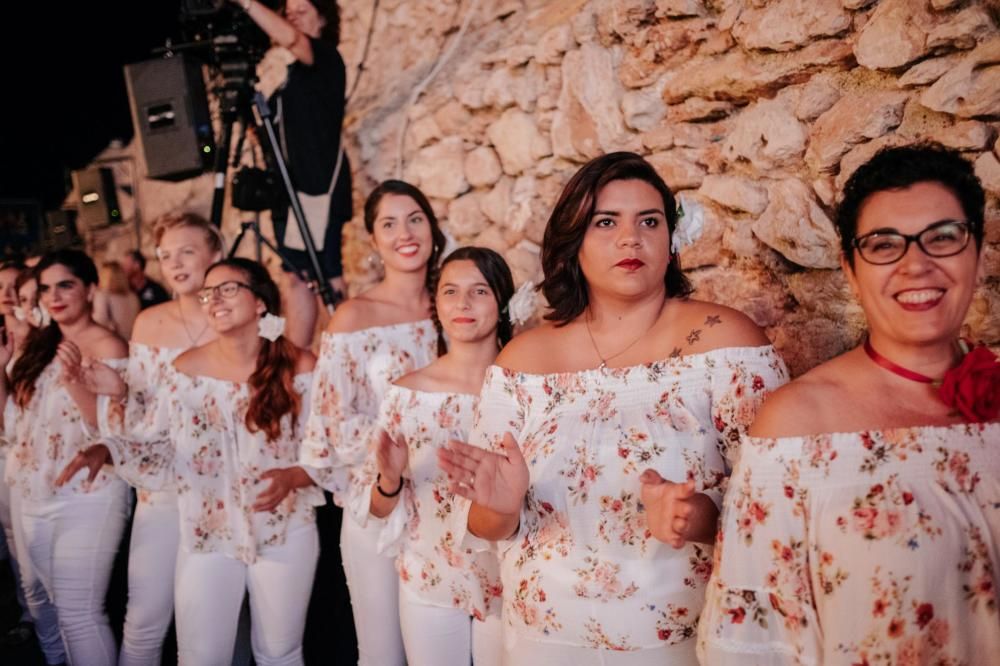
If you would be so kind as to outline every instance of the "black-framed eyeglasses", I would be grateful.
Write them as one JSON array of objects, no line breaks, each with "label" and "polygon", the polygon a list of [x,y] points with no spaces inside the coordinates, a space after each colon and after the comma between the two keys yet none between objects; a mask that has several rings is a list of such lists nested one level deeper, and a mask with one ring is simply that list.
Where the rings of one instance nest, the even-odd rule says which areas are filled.
[{"label": "black-framed eyeglasses", "polygon": [[253,294],[253,290],[249,285],[236,281],[227,281],[211,287],[207,287],[200,290],[197,295],[198,299],[201,304],[207,304],[212,300],[213,296],[220,296],[224,299],[228,300],[235,299],[241,288],[249,291]]},{"label": "black-framed eyeglasses", "polygon": [[856,237],[851,243],[864,261],[871,264],[884,265],[899,261],[906,253],[913,241],[928,256],[940,258],[956,255],[966,249],[972,234],[968,221],[952,220],[944,220],[932,224],[917,234],[903,234],[893,230],[878,230]]}]

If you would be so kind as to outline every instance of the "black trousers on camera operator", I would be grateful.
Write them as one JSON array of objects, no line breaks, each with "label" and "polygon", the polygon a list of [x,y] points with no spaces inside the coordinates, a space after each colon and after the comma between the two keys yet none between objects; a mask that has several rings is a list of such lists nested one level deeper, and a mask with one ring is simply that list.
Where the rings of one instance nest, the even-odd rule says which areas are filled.
[{"label": "black trousers on camera operator", "polygon": [[[283,150],[293,184],[300,195],[322,195],[332,191],[325,225],[309,225],[322,233],[313,233],[324,275],[330,280],[335,292],[345,293],[341,252],[341,233],[343,225],[352,218],[352,189],[350,164],[344,152],[335,183],[331,182],[341,153],[341,131],[345,107],[346,67],[337,47],[339,42],[339,11],[335,0],[285,0],[281,14],[255,0],[230,0],[242,9],[271,39],[274,44],[288,50],[290,62],[284,84],[270,99],[282,137]],[[301,271],[308,270],[309,260],[306,252],[286,245],[288,226],[297,224],[285,201],[273,211],[272,218],[276,239],[284,254]]]}]

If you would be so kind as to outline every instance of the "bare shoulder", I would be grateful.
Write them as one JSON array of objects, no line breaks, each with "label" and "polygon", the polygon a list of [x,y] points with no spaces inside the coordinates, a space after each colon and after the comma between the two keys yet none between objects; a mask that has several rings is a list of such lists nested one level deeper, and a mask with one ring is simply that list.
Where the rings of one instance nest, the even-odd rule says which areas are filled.
[{"label": "bare shoulder", "polygon": [[361,295],[343,302],[336,309],[333,315],[327,324],[325,329],[326,333],[348,333],[357,331],[371,326],[372,318],[373,303]]},{"label": "bare shoulder", "polygon": [[430,366],[428,366],[402,376],[395,380],[392,384],[411,390],[422,391],[431,390],[430,388],[434,383],[430,370]]},{"label": "bare shoulder", "polygon": [[576,324],[571,323],[559,328],[554,323],[543,323],[514,337],[503,349],[495,361],[496,365],[516,372],[533,373],[548,373],[565,366],[564,356],[566,351],[565,338],[565,331]]},{"label": "bare shoulder", "polygon": [[843,404],[845,388],[839,377],[838,367],[842,362],[840,358],[836,358],[813,369],[768,395],[757,414],[749,432],[750,436],[771,438],[807,435],[831,430],[827,422],[831,407]]},{"label": "bare shoulder", "polygon": [[312,372],[314,370],[316,363],[316,357],[311,351],[297,348],[298,354],[295,363],[295,374],[303,374]]},{"label": "bare shoulder", "polygon": [[681,331],[688,346],[684,353],[702,353],[722,348],[733,347],[758,347],[772,344],[764,332],[753,320],[738,310],[714,303],[691,299],[674,302],[670,313],[673,326]]},{"label": "bare shoulder", "polygon": [[132,333],[132,341],[143,345],[160,347],[165,346],[170,348],[170,333],[176,325],[175,306],[173,300],[153,306],[139,312],[134,323]]},{"label": "bare shoulder", "polygon": [[128,356],[128,343],[116,334],[99,326],[95,326],[93,336],[88,342],[88,347],[85,351],[89,356],[99,359],[120,359]]},{"label": "bare shoulder", "polygon": [[193,376],[197,374],[197,370],[201,364],[201,360],[204,356],[204,347],[196,347],[183,352],[174,359],[173,364],[176,370],[186,375]]}]

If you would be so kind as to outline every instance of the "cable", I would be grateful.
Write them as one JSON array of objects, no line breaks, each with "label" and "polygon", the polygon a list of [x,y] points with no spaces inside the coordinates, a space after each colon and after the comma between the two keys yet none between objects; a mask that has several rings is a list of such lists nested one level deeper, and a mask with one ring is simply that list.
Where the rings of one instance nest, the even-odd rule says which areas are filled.
[{"label": "cable", "polygon": [[371,43],[377,15],[380,0],[374,0],[372,7],[371,17],[368,28],[365,43],[363,48],[362,55],[357,67],[357,72],[353,83],[349,92],[345,98],[345,108],[353,96],[358,86],[368,55]]},{"label": "cable", "polygon": [[414,89],[407,103],[403,109],[403,119],[399,134],[397,148],[396,167],[395,171],[397,180],[402,178],[404,141],[409,121],[409,111],[426,88],[455,52],[479,7],[481,0],[473,0],[460,28],[451,44],[441,54],[429,73]]}]

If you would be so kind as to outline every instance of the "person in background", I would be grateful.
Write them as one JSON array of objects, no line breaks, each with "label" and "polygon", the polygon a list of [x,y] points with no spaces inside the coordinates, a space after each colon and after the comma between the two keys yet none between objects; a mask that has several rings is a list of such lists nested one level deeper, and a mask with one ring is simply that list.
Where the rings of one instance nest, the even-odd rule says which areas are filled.
[{"label": "person in background", "polygon": [[124,338],[129,340],[136,317],[142,307],[137,295],[131,290],[126,274],[118,262],[111,261],[102,263],[99,272],[99,285],[94,295],[93,314],[95,321]]},{"label": "person in background", "polygon": [[170,300],[170,296],[163,286],[145,275],[146,259],[139,250],[132,250],[123,256],[120,263],[124,271],[131,289],[138,296],[141,310]]},{"label": "person in background", "polygon": [[865,314],[869,330],[861,345],[809,371],[769,397],[754,421],[730,480],[714,567],[699,628],[699,655],[703,664],[719,665],[996,664],[1000,654],[1000,389],[1000,362],[990,350],[963,342],[962,327],[983,271],[984,191],[971,166],[959,152],[926,144],[883,149],[850,176],[837,215],[844,273]]},{"label": "person in background", "polygon": [[[346,296],[341,253],[341,231],[344,223],[352,218],[352,185],[350,164],[346,154],[341,152],[341,129],[345,109],[346,67],[338,49],[340,30],[340,13],[336,0],[286,0],[281,14],[254,0],[232,0],[268,35],[282,53],[272,54],[288,63],[287,78],[271,99],[292,181],[298,191],[311,195],[330,193],[329,202],[322,224],[312,223],[314,240],[320,251],[320,263],[335,292]],[[284,254],[303,272],[309,263],[306,252],[285,245],[287,226],[297,224],[288,209],[288,202],[282,198],[282,204],[272,213],[275,234]]]}]

